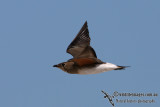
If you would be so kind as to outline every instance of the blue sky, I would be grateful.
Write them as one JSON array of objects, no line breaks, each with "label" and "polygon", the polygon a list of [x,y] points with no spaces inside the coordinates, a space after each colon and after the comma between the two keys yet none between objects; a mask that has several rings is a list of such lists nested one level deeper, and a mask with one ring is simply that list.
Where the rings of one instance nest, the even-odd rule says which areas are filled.
[{"label": "blue sky", "polygon": [[[160,0],[91,0],[40,0],[1,0],[0,3],[0,79],[0,106],[3,107],[107,107],[111,107],[112,106],[107,99],[104,99],[101,90],[105,91],[111,95],[116,91],[120,92],[145,93],[158,93],[160,96],[160,87],[159,83],[160,69],[159,71],[160,51],[159,47],[160,45],[160,9]],[[61,63],[73,57],[65,52],[67,47],[76,35],[86,20],[87,20],[91,39],[91,45],[95,50],[99,59],[103,61],[109,62],[120,65],[128,65],[132,67],[125,69],[127,70],[115,71],[111,71],[99,74],[91,75],[74,75],[68,74],[58,69],[52,67],[52,65]],[[160,105],[159,98],[159,97],[117,97],[113,99],[116,107],[156,107]],[[116,98],[121,99],[140,99],[147,100],[154,99],[156,103],[117,103]]]}]

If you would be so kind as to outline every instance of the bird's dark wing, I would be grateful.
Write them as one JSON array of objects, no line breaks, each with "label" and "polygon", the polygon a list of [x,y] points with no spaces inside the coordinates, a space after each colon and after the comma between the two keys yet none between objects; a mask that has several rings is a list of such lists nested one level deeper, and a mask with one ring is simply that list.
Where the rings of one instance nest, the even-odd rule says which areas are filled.
[{"label": "bird's dark wing", "polygon": [[77,35],[74,39],[70,44],[67,49],[67,53],[71,54],[74,58],[85,58],[83,57],[90,58],[97,58],[96,54],[94,50],[90,45],[90,40],[88,28],[87,23],[87,21],[86,21]]}]

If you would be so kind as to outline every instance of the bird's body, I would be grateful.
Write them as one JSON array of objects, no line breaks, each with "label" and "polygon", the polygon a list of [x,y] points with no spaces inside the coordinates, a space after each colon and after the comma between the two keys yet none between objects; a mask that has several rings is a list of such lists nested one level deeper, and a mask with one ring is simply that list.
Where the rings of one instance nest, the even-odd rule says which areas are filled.
[{"label": "bird's body", "polygon": [[61,63],[53,66],[56,67],[57,67],[66,72],[72,74],[95,74],[104,72],[112,70],[116,70],[123,69],[126,67],[124,66],[120,66],[110,63],[106,63],[97,58],[97,56],[94,50],[90,45],[90,40],[88,28],[87,23],[86,21],[85,23],[75,38],[68,47],[67,49],[67,53],[69,53],[74,57],[66,62]]},{"label": "bird's body", "polygon": [[116,69],[117,68],[119,67],[115,65],[110,63],[104,63],[102,64],[97,64],[93,67],[84,67],[78,70],[78,74],[84,74],[82,75],[89,74],[95,74],[104,72]]}]

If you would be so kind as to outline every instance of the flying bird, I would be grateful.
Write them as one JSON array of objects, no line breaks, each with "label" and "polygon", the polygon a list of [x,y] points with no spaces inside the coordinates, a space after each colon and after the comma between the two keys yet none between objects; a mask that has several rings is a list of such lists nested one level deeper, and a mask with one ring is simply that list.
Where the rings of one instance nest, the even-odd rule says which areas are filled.
[{"label": "flying bird", "polygon": [[68,60],[67,62],[63,62],[59,64],[55,65],[52,66],[55,67],[56,67],[64,71],[65,72],[72,74],[95,74],[104,72],[112,70],[121,70],[127,67],[128,66],[120,66],[110,63],[101,61],[101,60],[97,58],[96,52],[94,50],[90,45],[90,40],[89,32],[88,28],[87,21],[86,21],[77,35],[72,42],[71,42],[66,51],[73,56],[73,58]]}]

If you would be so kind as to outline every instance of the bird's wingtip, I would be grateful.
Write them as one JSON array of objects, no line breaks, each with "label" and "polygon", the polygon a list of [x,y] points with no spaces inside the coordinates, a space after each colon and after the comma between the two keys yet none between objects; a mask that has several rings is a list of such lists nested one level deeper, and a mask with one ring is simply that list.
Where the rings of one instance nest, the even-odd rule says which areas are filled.
[{"label": "bird's wingtip", "polygon": [[87,25],[88,24],[87,19],[84,24],[85,25]]}]

